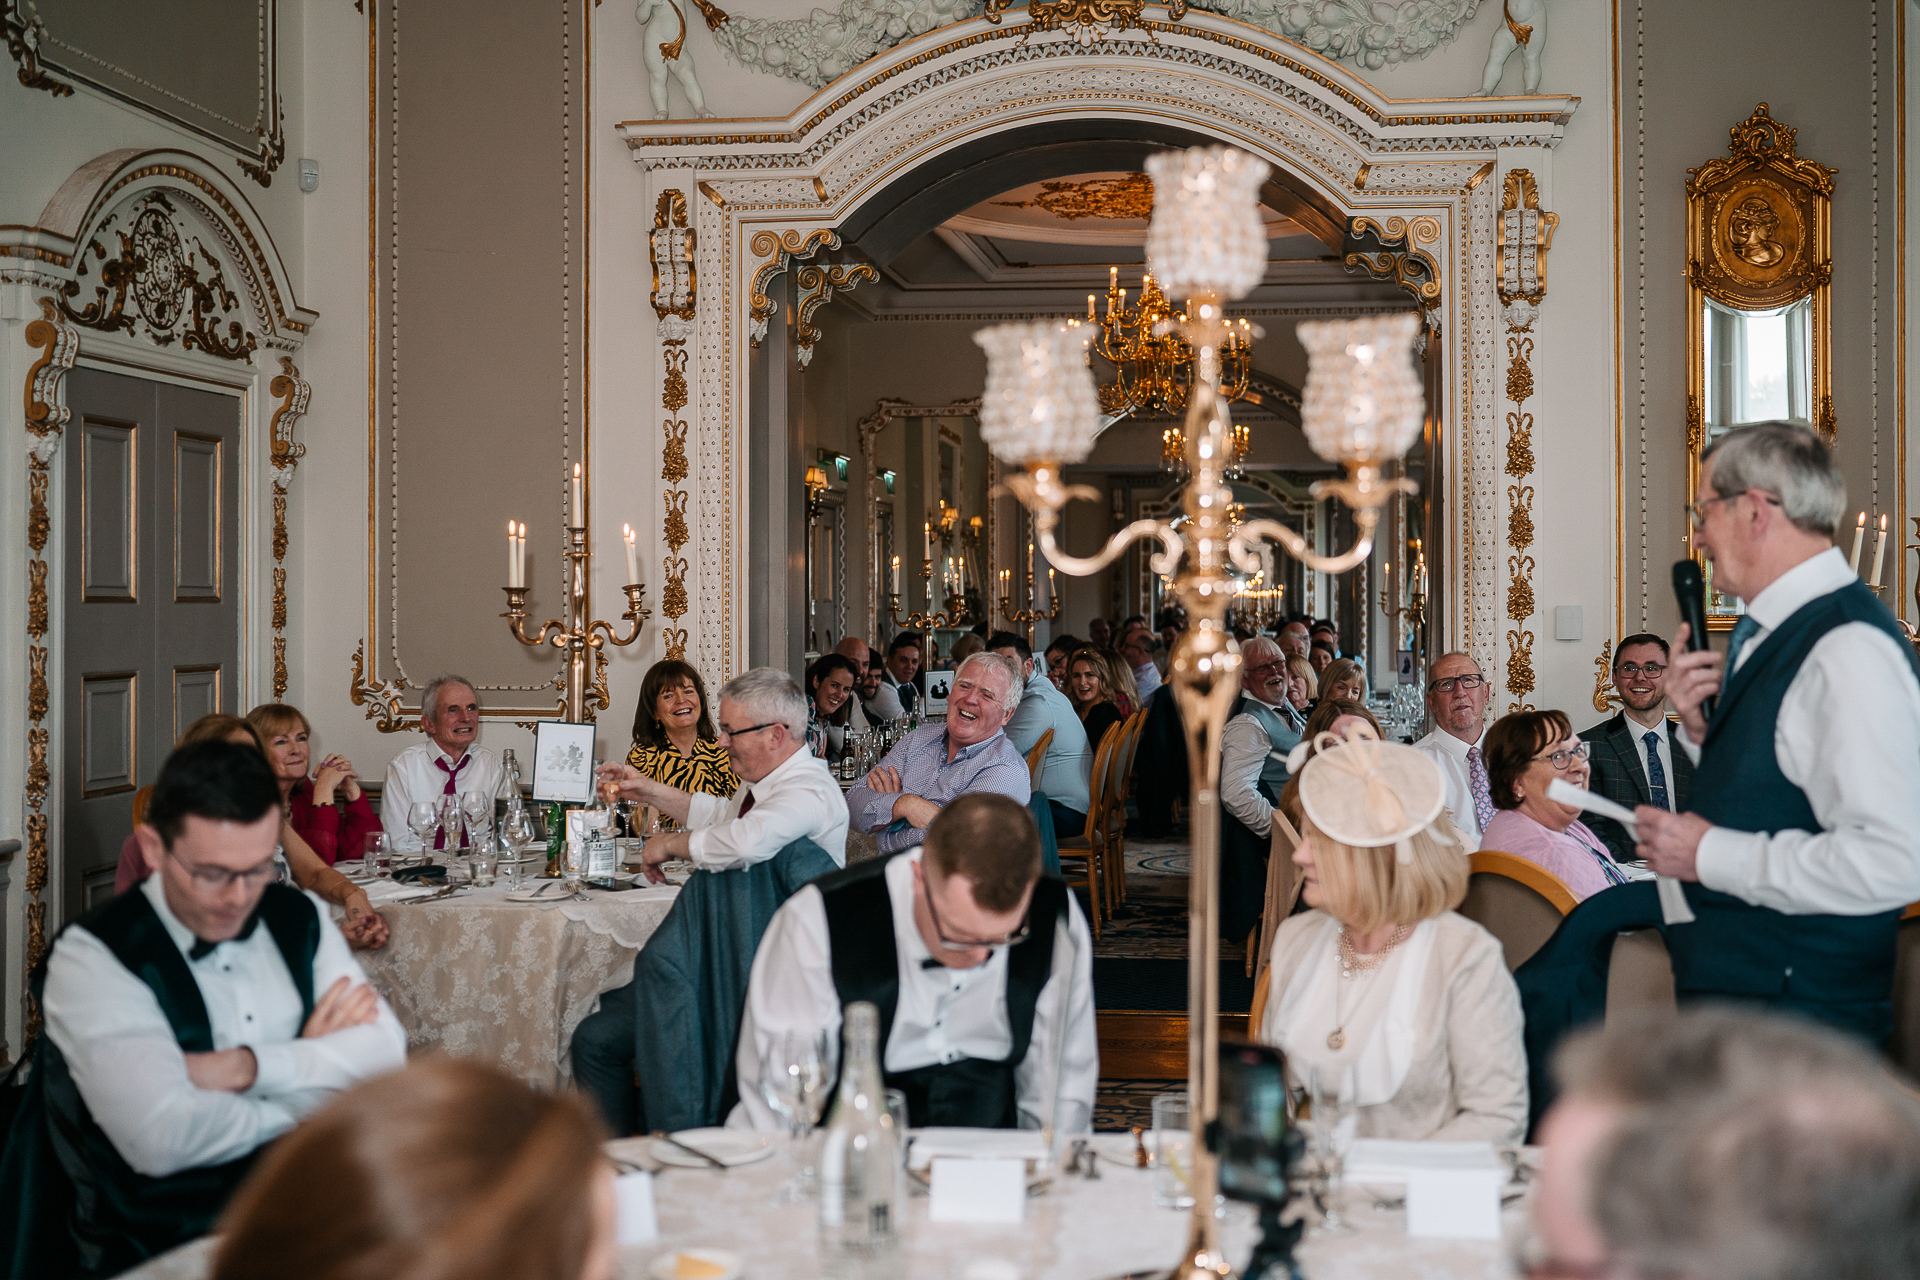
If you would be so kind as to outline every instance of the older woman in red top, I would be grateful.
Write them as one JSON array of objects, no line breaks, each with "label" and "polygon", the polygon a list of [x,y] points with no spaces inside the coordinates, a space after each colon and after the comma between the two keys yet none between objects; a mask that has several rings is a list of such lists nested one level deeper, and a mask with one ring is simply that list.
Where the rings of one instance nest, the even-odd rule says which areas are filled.
[{"label": "older woman in red top", "polygon": [[382,830],[350,762],[338,754],[329,754],[310,775],[310,726],[303,714],[290,705],[274,703],[255,707],[246,718],[259,734],[280,786],[285,813],[294,829],[329,867],[341,858],[352,860],[363,856],[366,835]]}]

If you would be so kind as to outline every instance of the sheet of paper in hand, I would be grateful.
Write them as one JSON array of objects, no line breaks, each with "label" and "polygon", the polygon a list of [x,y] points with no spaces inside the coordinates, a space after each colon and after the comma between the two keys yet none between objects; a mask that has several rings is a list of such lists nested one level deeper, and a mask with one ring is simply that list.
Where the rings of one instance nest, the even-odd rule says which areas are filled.
[{"label": "sheet of paper in hand", "polygon": [[[1547,794],[1549,799],[1618,821],[1634,836],[1638,836],[1637,820],[1633,811],[1593,792],[1574,786],[1556,777],[1550,782]],[[1668,925],[1691,923],[1695,919],[1679,881],[1667,876],[1656,876],[1656,885],[1664,921]]]}]

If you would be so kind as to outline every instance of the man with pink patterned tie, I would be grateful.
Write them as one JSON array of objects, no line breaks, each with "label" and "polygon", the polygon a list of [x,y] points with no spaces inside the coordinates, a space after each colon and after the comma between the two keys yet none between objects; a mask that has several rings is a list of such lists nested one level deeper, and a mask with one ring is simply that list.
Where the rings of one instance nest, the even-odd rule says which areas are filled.
[{"label": "man with pink patterned tie", "polygon": [[1445,804],[1470,853],[1478,849],[1483,829],[1495,812],[1482,750],[1485,736],[1485,716],[1492,688],[1473,657],[1457,651],[1443,654],[1430,667],[1426,698],[1427,707],[1436,728],[1412,745],[1433,757],[1440,767],[1445,784]]},{"label": "man with pink patterned tie", "polygon": [[[479,791],[491,801],[500,788],[505,772],[497,754],[477,744],[480,718],[479,701],[471,683],[456,675],[442,675],[429,682],[422,695],[421,724],[429,739],[400,752],[388,766],[382,794],[381,819],[390,840],[399,850],[416,851],[422,844],[408,827],[408,812],[413,803],[430,802],[438,806],[444,797]],[[446,832],[435,833],[432,848],[444,848]]]}]

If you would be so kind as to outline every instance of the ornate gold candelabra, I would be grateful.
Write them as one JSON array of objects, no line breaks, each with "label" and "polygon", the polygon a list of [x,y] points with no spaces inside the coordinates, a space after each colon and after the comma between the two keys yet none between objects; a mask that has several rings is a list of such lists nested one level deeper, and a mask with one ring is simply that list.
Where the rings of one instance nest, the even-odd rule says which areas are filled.
[{"label": "ornate gold candelabra", "polygon": [[591,552],[587,549],[585,526],[568,525],[569,549],[563,554],[568,564],[566,621],[547,619],[536,634],[529,637],[524,628],[528,615],[526,604],[529,586],[506,586],[508,608],[501,616],[508,619],[510,632],[524,645],[538,647],[549,644],[566,651],[568,660],[563,682],[565,719],[578,723],[586,720],[586,700],[591,677],[588,669],[589,651],[599,651],[606,642],[622,648],[634,643],[651,612],[643,607],[644,584],[630,583],[623,587],[629,607],[621,617],[631,625],[625,637],[616,636],[613,625],[601,620],[587,621],[587,578]]},{"label": "ornate gold candelabra", "polygon": [[1002,570],[999,610],[1004,619],[1013,624],[1024,627],[1025,637],[1030,647],[1034,640],[1034,623],[1039,620],[1051,621],[1059,617],[1060,607],[1059,595],[1053,589],[1053,569],[1049,567],[1047,576],[1049,584],[1049,608],[1043,611],[1038,608],[1035,592],[1036,582],[1033,560],[1034,545],[1029,542],[1024,574],[1023,598],[1027,607],[1015,608],[1011,587],[1012,571]]},{"label": "ornate gold candelabra", "polygon": [[[933,634],[936,629],[968,625],[969,607],[964,595],[957,592],[948,595],[944,602],[945,607],[941,612],[912,611],[904,615],[900,612],[900,597],[895,581],[895,590],[888,594],[889,615],[897,628],[922,632],[922,670],[930,669],[934,651]],[[920,577],[924,585],[923,593],[931,603],[932,597],[933,560],[927,557],[922,563]]]},{"label": "ornate gold candelabra", "polygon": [[1119,531],[1094,557],[1068,556],[1054,541],[1061,510],[1070,499],[1102,497],[1090,488],[1063,484],[1061,466],[1086,457],[1098,425],[1099,406],[1077,332],[1043,323],[1003,325],[975,334],[990,360],[980,418],[982,435],[1001,460],[1025,468],[1005,485],[1032,513],[1036,538],[1050,564],[1076,576],[1099,572],[1137,541],[1158,541],[1151,570],[1170,579],[1190,622],[1172,653],[1168,677],[1185,730],[1192,784],[1193,853],[1189,911],[1189,1081],[1192,1127],[1190,1188],[1194,1201],[1188,1240],[1170,1280],[1217,1280],[1232,1273],[1216,1237],[1217,1165],[1206,1140],[1217,1113],[1218,1001],[1219,766],[1221,733],[1240,688],[1241,655],[1225,620],[1239,584],[1262,568],[1251,545],[1269,539],[1318,572],[1342,573],[1367,559],[1382,506],[1396,493],[1416,490],[1410,480],[1386,478],[1383,468],[1410,447],[1422,425],[1422,392],[1410,358],[1418,318],[1412,314],[1299,325],[1310,359],[1303,428],[1317,454],[1346,466],[1346,478],[1314,484],[1313,496],[1337,496],[1354,509],[1359,541],[1343,555],[1316,555],[1301,534],[1273,520],[1231,525],[1232,430],[1222,386],[1222,359],[1232,330],[1222,304],[1253,289],[1265,268],[1266,244],[1255,202],[1269,166],[1243,153],[1219,146],[1151,157],[1156,202],[1147,247],[1156,280],[1189,303],[1180,328],[1193,349],[1195,376],[1188,404],[1183,448],[1192,479],[1184,489],[1180,524],[1144,518]]}]

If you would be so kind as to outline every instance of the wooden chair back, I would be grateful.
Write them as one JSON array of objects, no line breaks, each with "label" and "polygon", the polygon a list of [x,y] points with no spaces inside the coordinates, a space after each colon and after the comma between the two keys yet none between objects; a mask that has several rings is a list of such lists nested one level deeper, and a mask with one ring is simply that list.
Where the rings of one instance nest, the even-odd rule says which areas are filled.
[{"label": "wooden chair back", "polygon": [[1254,985],[1247,1027],[1247,1041],[1259,1043],[1265,1009],[1268,1002],[1271,974],[1269,966],[1263,962],[1258,971]]},{"label": "wooden chair back", "polygon": [[1458,912],[1480,924],[1501,941],[1510,971],[1519,967],[1548,940],[1577,901],[1563,881],[1535,863],[1507,852],[1483,851],[1471,855],[1469,890]]},{"label": "wooden chair back", "polygon": [[[1090,789],[1090,800],[1084,829],[1078,833],[1056,832],[1056,843],[1061,861],[1063,878],[1070,887],[1085,887],[1088,895],[1090,929],[1096,941],[1100,938],[1103,918],[1109,914],[1103,880],[1103,867],[1105,807],[1108,801],[1107,777],[1110,759],[1118,745],[1118,734],[1111,728],[1103,737],[1096,751]],[[1068,864],[1069,860],[1085,862],[1078,876]]]},{"label": "wooden chair back", "polygon": [[1055,729],[1049,728],[1041,736],[1032,749],[1027,752],[1026,759],[1030,774],[1030,783],[1032,790],[1039,792],[1046,754],[1055,736]]},{"label": "wooden chair back", "polygon": [[1126,803],[1131,788],[1132,764],[1147,714],[1144,709],[1136,712],[1106,735],[1116,743],[1107,765],[1107,804],[1104,816],[1104,856],[1108,865],[1107,882],[1110,910],[1116,910],[1126,897],[1125,841]]},{"label": "wooden chair back", "polygon": [[1920,902],[1908,907],[1901,921],[1897,938],[1896,965],[1893,993],[1893,1031],[1889,1043],[1888,1056],[1914,1080],[1920,1080]]}]

